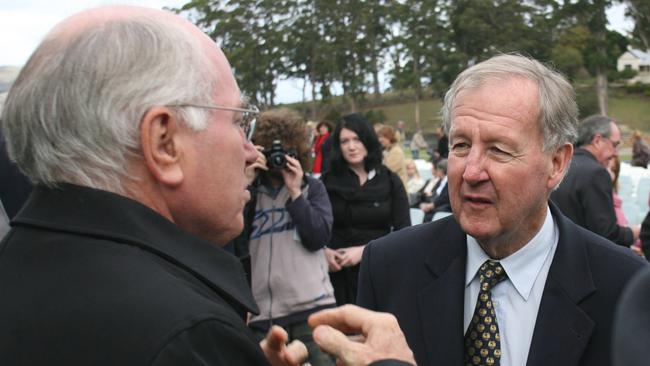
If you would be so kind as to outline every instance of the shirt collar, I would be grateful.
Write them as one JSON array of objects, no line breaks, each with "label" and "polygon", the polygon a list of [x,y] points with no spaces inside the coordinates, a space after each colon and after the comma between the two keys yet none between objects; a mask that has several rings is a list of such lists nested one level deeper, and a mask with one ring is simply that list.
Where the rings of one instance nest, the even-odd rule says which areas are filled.
[{"label": "shirt collar", "polygon": [[[541,270],[547,257],[550,253],[552,248],[558,241],[558,233],[549,208],[547,207],[546,217],[542,226],[538,232],[529,242],[516,252],[505,258],[499,261],[508,275],[508,278],[522,297],[527,300],[537,277]],[[490,258],[483,250],[475,239],[467,234],[467,249],[468,249],[465,284],[466,288],[472,282],[479,268],[484,262]]]},{"label": "shirt collar", "polygon": [[438,194],[439,195],[442,191],[447,183],[447,175],[444,175],[441,179],[440,184],[439,184],[437,189],[436,190],[436,194]]}]

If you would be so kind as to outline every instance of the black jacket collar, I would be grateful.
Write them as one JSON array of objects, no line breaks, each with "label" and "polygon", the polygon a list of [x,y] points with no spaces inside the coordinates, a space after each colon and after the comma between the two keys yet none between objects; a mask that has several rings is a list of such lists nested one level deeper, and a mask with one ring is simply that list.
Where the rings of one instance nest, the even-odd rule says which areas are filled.
[{"label": "black jacket collar", "polygon": [[101,238],[146,250],[187,271],[223,297],[236,309],[258,313],[257,307],[248,286],[242,266],[238,259],[219,247],[186,232],[151,209],[134,200],[109,192],[68,184],[62,184],[57,188],[37,186],[23,208],[12,222],[12,226],[31,226]]},{"label": "black jacket collar", "polygon": [[583,156],[587,157],[591,159],[595,162],[599,164],[595,156],[589,151],[581,147],[577,148],[576,148],[574,152],[574,156]]}]

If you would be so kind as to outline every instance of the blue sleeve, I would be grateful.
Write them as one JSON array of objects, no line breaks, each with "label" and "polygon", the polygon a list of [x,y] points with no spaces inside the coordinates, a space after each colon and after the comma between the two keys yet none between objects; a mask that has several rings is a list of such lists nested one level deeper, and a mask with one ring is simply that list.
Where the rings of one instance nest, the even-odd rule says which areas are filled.
[{"label": "blue sleeve", "polygon": [[330,241],[333,218],[331,205],[324,184],[319,180],[308,178],[308,186],[307,199],[302,195],[292,201],[287,202],[286,207],[298,232],[303,246],[310,251],[316,251],[324,247]]}]

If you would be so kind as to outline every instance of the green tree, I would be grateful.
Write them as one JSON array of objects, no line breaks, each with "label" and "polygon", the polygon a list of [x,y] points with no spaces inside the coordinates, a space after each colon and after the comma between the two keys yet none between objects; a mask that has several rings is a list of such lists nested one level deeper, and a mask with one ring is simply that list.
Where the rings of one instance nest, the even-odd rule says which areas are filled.
[{"label": "green tree", "polygon": [[459,0],[449,2],[447,7],[450,27],[452,31],[451,39],[454,48],[464,62],[464,67],[490,57],[496,53],[503,52],[518,52],[540,58],[547,57],[550,53],[548,38],[549,31],[546,18],[549,7],[545,2],[538,3],[530,1],[508,0]]},{"label": "green tree", "polygon": [[551,58],[555,67],[566,75],[573,81],[581,70],[585,69],[585,64],[583,54],[586,45],[590,35],[589,29],[583,25],[572,25],[568,28],[558,31],[556,40],[551,51]]},{"label": "green tree", "polygon": [[632,34],[639,44],[643,46],[642,48],[646,50],[650,50],[650,2],[646,0],[626,0],[624,1],[627,5],[627,9],[626,14],[630,16],[635,22],[635,26]]},{"label": "green tree", "polygon": [[612,0],[578,0],[578,1],[565,3],[564,9],[567,16],[578,24],[586,26],[589,30],[589,35],[583,56],[587,67],[596,78],[596,94],[600,113],[604,115],[608,115],[608,84],[607,75],[608,67],[611,63],[608,57],[608,40],[606,27],[608,23],[606,13],[606,9],[612,5]]},{"label": "green tree", "polygon": [[[399,69],[394,72],[394,84],[400,86],[409,83],[414,90],[415,112],[415,122],[417,131],[421,128],[420,102],[423,95],[423,82],[426,71],[431,69],[435,61],[436,50],[440,44],[442,27],[440,23],[441,8],[437,0],[406,0],[394,5],[393,17],[394,23],[399,31],[393,40],[397,42],[393,46],[397,57],[395,64]],[[405,64],[408,68],[401,67],[401,59],[405,59]]]},{"label": "green tree", "polygon": [[211,37],[217,41],[228,57],[234,70],[240,88],[254,101],[261,104],[274,105],[275,93],[278,78],[284,73],[284,65],[285,61],[282,32],[286,18],[281,15],[287,13],[288,1],[252,0],[242,0],[219,2],[204,0],[193,0],[183,6],[178,12],[188,12],[196,17],[192,20]]}]

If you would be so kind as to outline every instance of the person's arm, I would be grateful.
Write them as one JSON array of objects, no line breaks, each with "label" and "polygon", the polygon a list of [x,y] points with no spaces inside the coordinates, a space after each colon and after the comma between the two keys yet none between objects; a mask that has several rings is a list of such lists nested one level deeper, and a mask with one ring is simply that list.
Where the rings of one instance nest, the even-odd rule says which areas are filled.
[{"label": "person's arm", "polygon": [[[314,328],[313,335],[314,341],[325,351],[335,356],[340,363],[351,366],[372,365],[416,365],[413,353],[409,347],[396,319],[392,314],[371,311],[354,305],[345,305],[337,308],[324,310],[311,315],[308,320],[310,326]],[[354,340],[347,337],[346,334],[357,334]]]},{"label": "person's arm", "polygon": [[308,179],[309,185],[306,200],[302,194],[297,199],[287,202],[286,207],[295,225],[301,240],[303,246],[310,251],[315,251],[324,247],[330,241],[333,218],[331,205],[324,185],[320,180],[312,179]]},{"label": "person's arm", "polygon": [[396,174],[390,174],[391,186],[391,209],[392,215],[391,224],[394,230],[398,230],[411,225],[408,198],[407,194],[402,182]]},{"label": "person's arm", "polygon": [[609,174],[606,169],[601,169],[591,177],[585,178],[590,180],[590,183],[586,185],[580,198],[582,207],[584,207],[585,221],[586,228],[591,231],[607,238],[617,244],[625,246],[631,245],[635,239],[631,228],[619,226],[616,221],[616,216],[613,205],[612,192],[612,183]]}]

